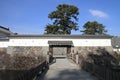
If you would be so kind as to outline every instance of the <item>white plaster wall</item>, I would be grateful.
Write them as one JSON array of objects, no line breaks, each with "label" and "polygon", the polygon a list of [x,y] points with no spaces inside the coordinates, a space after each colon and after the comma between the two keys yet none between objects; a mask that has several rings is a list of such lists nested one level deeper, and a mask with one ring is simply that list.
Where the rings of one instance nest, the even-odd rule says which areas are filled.
[{"label": "white plaster wall", "polygon": [[111,40],[109,39],[76,39],[78,40],[74,39],[73,42],[74,46],[111,46]]},{"label": "white plaster wall", "polygon": [[73,45],[76,46],[111,46],[111,39],[38,39],[40,38],[34,39],[29,38],[31,39],[24,39],[26,38],[22,39],[18,38],[16,39],[10,39],[10,41],[8,45],[9,46],[49,46],[48,43],[48,41],[73,41]]},{"label": "white plaster wall", "polygon": [[46,43],[48,43],[48,40],[44,39],[10,39],[9,45],[12,46],[50,46]]},{"label": "white plaster wall", "polygon": [[0,41],[0,48],[4,48],[8,47],[9,41]]}]

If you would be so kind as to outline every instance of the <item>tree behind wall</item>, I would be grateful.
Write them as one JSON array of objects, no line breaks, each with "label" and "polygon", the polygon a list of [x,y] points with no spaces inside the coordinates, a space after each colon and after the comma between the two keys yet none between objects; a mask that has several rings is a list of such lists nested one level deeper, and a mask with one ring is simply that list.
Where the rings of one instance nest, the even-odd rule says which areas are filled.
[{"label": "tree behind wall", "polygon": [[78,8],[72,5],[65,4],[61,4],[57,6],[57,10],[52,12],[48,15],[48,19],[49,18],[52,20],[54,20],[53,24],[48,24],[45,29],[45,34],[71,34],[71,30],[78,30],[78,27],[76,21],[77,23],[78,19],[77,17],[79,13],[78,10]]},{"label": "tree behind wall", "polygon": [[83,34],[93,35],[100,34],[104,34],[108,31],[106,29],[105,31],[105,26],[104,25],[97,22],[98,21],[90,22],[88,20],[88,22],[84,24],[83,28],[84,30],[80,32],[83,32]]}]

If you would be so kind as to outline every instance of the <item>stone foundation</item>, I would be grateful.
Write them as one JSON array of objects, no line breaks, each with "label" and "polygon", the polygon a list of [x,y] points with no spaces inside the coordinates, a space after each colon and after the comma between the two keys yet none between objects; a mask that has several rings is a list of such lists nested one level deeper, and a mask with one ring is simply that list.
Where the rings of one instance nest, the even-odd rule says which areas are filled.
[{"label": "stone foundation", "polygon": [[[49,47],[39,47],[27,46],[29,47],[22,46],[18,46],[12,47],[14,46],[10,46],[6,49],[7,48],[1,48],[0,51],[0,68],[3,69],[27,69],[37,66],[41,62],[46,59],[47,52],[49,51]],[[112,47],[72,47],[71,49],[71,53],[70,53],[72,57],[72,59],[82,66],[84,60],[85,61],[93,63],[97,63],[95,61],[102,59],[107,59],[105,58],[109,59],[104,61],[106,61],[115,60],[111,57],[112,56],[107,54],[113,54]],[[76,55],[78,55],[78,60],[76,60]],[[109,63],[108,61],[107,63]]]},{"label": "stone foundation", "polygon": [[0,48],[0,54],[6,54],[7,52],[7,48]]},{"label": "stone foundation", "polygon": [[13,47],[13,51],[12,51],[14,56],[14,54],[19,54],[27,56],[28,55],[42,55],[43,53],[42,47]]},{"label": "stone foundation", "polygon": [[7,48],[0,48],[0,69],[6,69],[4,68],[9,67],[11,59],[10,60],[10,56],[11,55],[7,54]]},{"label": "stone foundation", "polygon": [[[76,57],[74,56],[78,55],[79,58],[77,59],[79,59],[78,62],[80,65],[81,67],[83,63],[83,61],[91,62],[89,63],[95,63],[95,59],[97,59],[102,60],[102,59],[101,55],[102,57],[104,54],[104,58],[110,57],[107,59],[111,60],[109,59],[114,59],[110,56],[113,55],[112,47],[72,47],[71,52],[72,56],[74,61],[76,61]],[[95,56],[97,57],[92,57]],[[101,59],[99,58],[101,57]]]},{"label": "stone foundation", "polygon": [[24,70],[29,69],[35,67],[41,63],[42,61],[46,60],[46,56],[48,49],[48,47],[26,47],[22,46],[18,47],[19,46],[12,47],[14,46],[10,46],[6,49],[4,48],[2,49],[1,47],[0,52],[0,56],[1,54],[0,59],[0,69],[4,69],[15,70],[19,70],[23,69],[21,70],[26,69]]}]

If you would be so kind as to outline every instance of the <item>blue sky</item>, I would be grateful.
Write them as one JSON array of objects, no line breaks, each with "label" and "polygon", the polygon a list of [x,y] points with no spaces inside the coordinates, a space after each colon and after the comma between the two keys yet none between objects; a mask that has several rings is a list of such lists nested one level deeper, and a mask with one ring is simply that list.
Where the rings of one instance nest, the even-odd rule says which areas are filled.
[{"label": "blue sky", "polygon": [[100,23],[101,23],[106,26],[107,31],[108,29],[108,34],[119,36],[120,36],[120,26],[119,28],[120,22],[120,0],[0,0],[0,25],[5,27],[9,27],[11,31],[16,32],[20,34],[42,34],[44,33],[44,29],[45,27],[48,23],[52,23],[52,21],[48,18],[48,14],[55,10],[56,10],[57,5],[62,4],[69,4],[74,5],[79,8],[79,11],[80,13],[78,17],[79,19],[78,26],[79,24],[79,30],[77,31],[72,31],[72,34],[81,34],[80,30],[81,30],[83,25],[88,21],[97,21]]}]

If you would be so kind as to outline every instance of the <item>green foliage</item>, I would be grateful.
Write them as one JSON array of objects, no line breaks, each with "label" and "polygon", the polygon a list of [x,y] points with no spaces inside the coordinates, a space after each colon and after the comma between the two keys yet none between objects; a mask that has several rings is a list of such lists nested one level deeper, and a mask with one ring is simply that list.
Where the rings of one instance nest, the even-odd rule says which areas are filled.
[{"label": "green foliage", "polygon": [[106,29],[105,31],[105,26],[104,25],[97,22],[98,21],[90,22],[88,20],[88,22],[84,24],[83,28],[84,30],[80,32],[83,32],[83,34],[93,35],[100,34],[104,34],[108,31]]},{"label": "green foliage", "polygon": [[52,20],[54,20],[53,24],[48,24],[45,29],[47,35],[48,34],[71,34],[71,30],[78,30],[78,27],[76,21],[77,23],[78,19],[77,17],[79,13],[78,10],[78,8],[72,5],[62,4],[61,4],[57,6],[57,10],[52,12],[48,15],[48,19],[49,18]]},{"label": "green foliage", "polygon": [[48,33],[52,34],[56,34],[57,30],[58,32],[58,27],[53,26],[55,25],[48,24],[46,27],[45,32],[46,30],[46,34],[50,34]]}]

